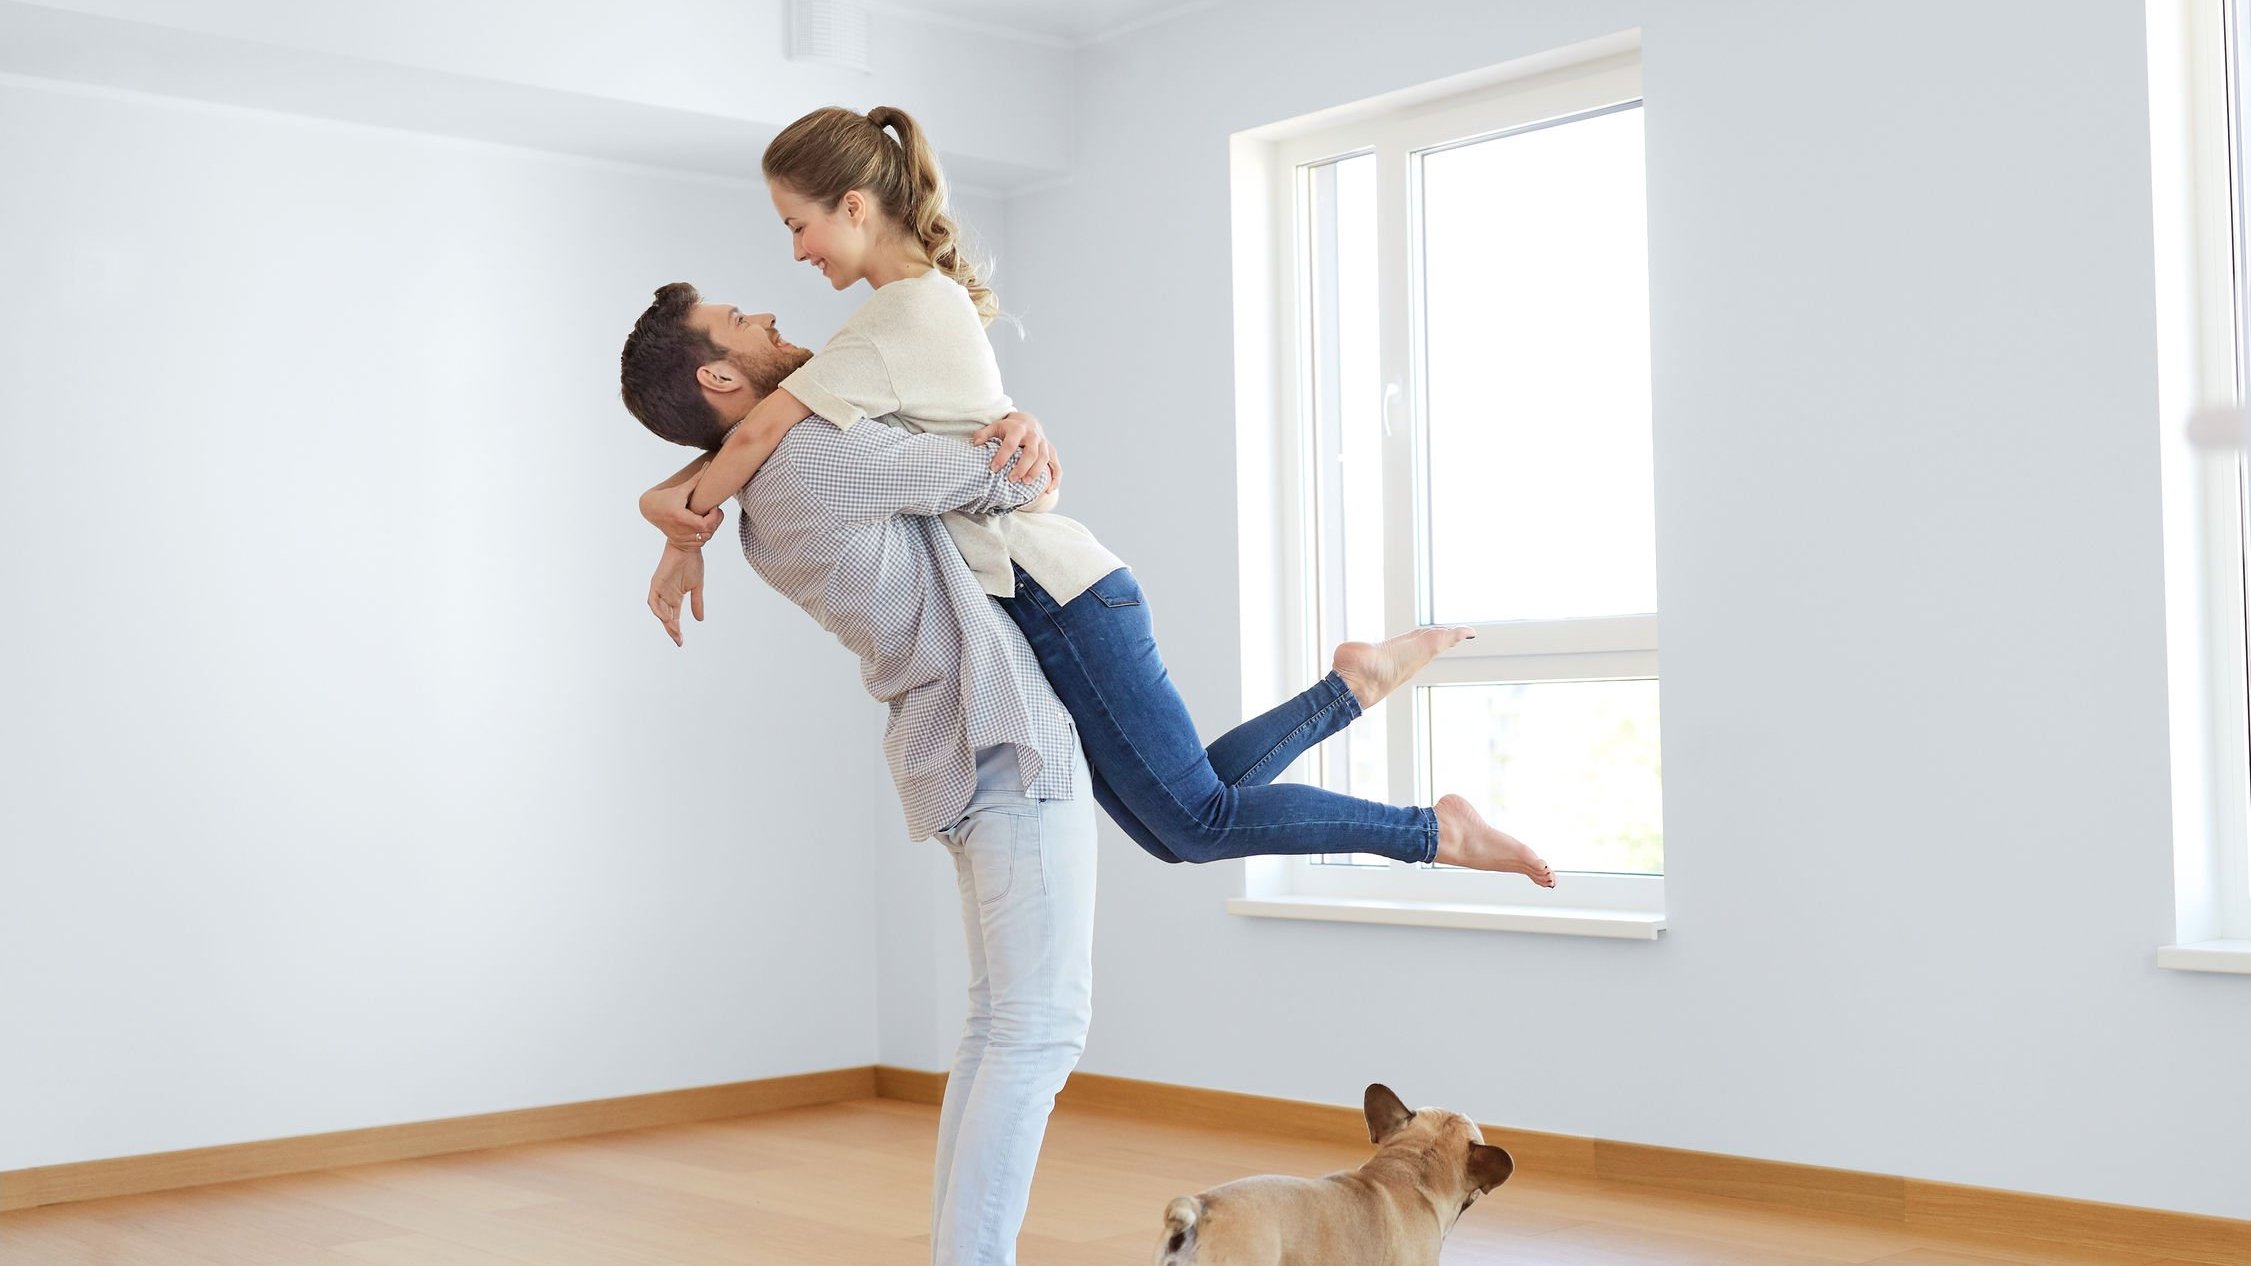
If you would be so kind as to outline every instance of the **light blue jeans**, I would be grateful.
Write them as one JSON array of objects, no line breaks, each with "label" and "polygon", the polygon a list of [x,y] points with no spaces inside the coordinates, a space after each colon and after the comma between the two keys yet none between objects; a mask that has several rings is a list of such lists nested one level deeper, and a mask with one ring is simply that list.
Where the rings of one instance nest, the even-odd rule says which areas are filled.
[{"label": "light blue jeans", "polygon": [[969,954],[969,1013],[942,1101],[934,1175],[932,1237],[934,1266],[1013,1266],[1034,1170],[1055,1096],[1082,1054],[1091,1017],[1093,920],[1096,871],[1095,819],[1086,760],[1074,742],[1074,799],[1036,800],[1023,795],[1012,747],[986,748],[978,753],[978,788],[962,820],[937,835],[954,860]]}]

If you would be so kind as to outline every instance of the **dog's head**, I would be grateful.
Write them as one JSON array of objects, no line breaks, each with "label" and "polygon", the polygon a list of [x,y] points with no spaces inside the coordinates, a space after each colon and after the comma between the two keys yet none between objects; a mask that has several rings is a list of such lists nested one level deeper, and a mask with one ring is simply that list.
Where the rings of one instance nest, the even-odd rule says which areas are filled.
[{"label": "dog's head", "polygon": [[1485,1144],[1478,1124],[1461,1114],[1437,1108],[1409,1109],[1389,1087],[1376,1083],[1366,1087],[1364,1107],[1371,1139],[1379,1148],[1378,1156],[1396,1155],[1414,1165],[1435,1200],[1442,1227],[1449,1231],[1460,1215],[1481,1196],[1504,1183],[1513,1172],[1513,1159],[1505,1149]]}]

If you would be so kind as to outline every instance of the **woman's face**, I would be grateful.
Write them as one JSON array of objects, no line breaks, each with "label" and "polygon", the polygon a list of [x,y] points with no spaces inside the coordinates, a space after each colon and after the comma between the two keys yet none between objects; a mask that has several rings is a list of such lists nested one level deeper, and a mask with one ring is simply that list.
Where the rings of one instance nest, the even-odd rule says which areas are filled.
[{"label": "woman's face", "polygon": [[817,202],[803,197],[779,181],[769,181],[769,190],[776,210],[790,234],[794,259],[817,267],[835,289],[843,289],[864,277],[863,263],[875,221],[872,201],[859,191],[848,192],[832,212]]}]

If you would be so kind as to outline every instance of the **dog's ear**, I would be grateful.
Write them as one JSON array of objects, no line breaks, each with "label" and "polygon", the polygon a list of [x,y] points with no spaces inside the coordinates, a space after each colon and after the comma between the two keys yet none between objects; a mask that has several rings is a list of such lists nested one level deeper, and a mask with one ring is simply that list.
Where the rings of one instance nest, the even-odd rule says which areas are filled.
[{"label": "dog's ear", "polygon": [[1513,1173],[1513,1157],[1501,1147],[1472,1142],[1469,1148],[1466,1164],[1466,1176],[1469,1188],[1481,1195],[1504,1183]]},{"label": "dog's ear", "polygon": [[1382,1083],[1371,1083],[1365,1091],[1364,1109],[1372,1142],[1379,1145],[1402,1127],[1413,1115],[1398,1096]]}]

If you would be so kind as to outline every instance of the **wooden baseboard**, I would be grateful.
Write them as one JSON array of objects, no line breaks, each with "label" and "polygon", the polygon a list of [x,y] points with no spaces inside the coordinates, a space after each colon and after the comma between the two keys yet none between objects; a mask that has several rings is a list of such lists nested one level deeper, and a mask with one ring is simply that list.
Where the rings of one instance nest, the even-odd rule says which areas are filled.
[{"label": "wooden baseboard", "polygon": [[[1853,1215],[1897,1224],[2018,1236],[2067,1246],[2212,1266],[2238,1266],[2251,1261],[2251,1222],[1796,1164],[1479,1124],[1487,1140],[1512,1151],[1521,1174],[1718,1196],[1766,1205]],[[1146,1119],[1365,1145],[1365,1122],[1359,1109],[1075,1072],[1058,1098],[1058,1105],[1128,1113]],[[933,1105],[942,1101],[946,1074],[878,1067],[875,1081],[882,1096]]]},{"label": "wooden baseboard", "polygon": [[877,1097],[934,1106],[941,1105],[948,1074],[922,1071],[878,1065],[873,1071]]},{"label": "wooden baseboard", "polygon": [[462,1117],[0,1172],[0,1212],[53,1204],[613,1132],[620,1130],[725,1118],[795,1107],[877,1097],[876,1069],[860,1067],[784,1077]]},{"label": "wooden baseboard", "polygon": [[[1152,1119],[1246,1131],[1366,1144],[1367,1128],[1361,1109],[1073,1072],[1058,1100],[1059,1104],[1129,1112]],[[1585,1180],[1596,1176],[1594,1145],[1589,1139],[1479,1124],[1488,1141],[1508,1149],[1522,1170]]]},{"label": "wooden baseboard", "polygon": [[[1911,1226],[2005,1234],[2070,1246],[2215,1266],[2251,1263],[2251,1222],[1612,1141],[1481,1125],[1487,1139],[1512,1151],[1522,1175],[1712,1195],[1767,1205],[1847,1214]],[[67,1202],[730,1117],[857,1099],[881,1098],[933,1105],[942,1102],[946,1074],[873,1066],[433,1121],[0,1172],[0,1212]],[[1359,1109],[1075,1072],[1057,1100],[1061,1105],[1222,1129],[1366,1144],[1365,1126]]]}]

